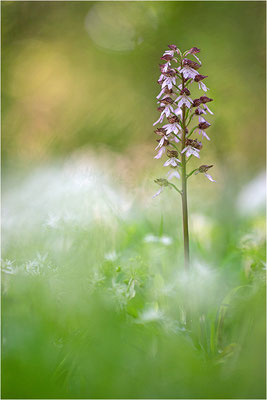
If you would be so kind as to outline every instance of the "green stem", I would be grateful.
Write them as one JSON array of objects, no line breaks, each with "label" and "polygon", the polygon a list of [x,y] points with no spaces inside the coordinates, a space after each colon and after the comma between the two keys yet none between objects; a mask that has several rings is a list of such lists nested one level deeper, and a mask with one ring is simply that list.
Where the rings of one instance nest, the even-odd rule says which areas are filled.
[{"label": "green stem", "polygon": [[188,139],[198,127],[199,126],[196,126],[193,128],[192,129],[188,135],[187,136]]},{"label": "green stem", "polygon": [[[187,194],[187,186],[186,163],[186,157],[185,152],[181,154],[182,184],[182,204],[183,222],[183,226],[184,248],[184,260],[185,270],[189,270],[190,266],[189,257],[189,238],[188,217]],[[184,104],[182,107],[182,123],[183,127],[182,136],[182,147],[181,151],[187,146],[185,145],[186,139],[186,108]],[[182,75],[182,86],[184,90],[184,79]]]},{"label": "green stem", "polygon": [[193,170],[187,175],[187,179],[196,171],[199,169],[195,169]]},{"label": "green stem", "polygon": [[177,188],[176,185],[173,184],[169,182],[169,185],[173,187],[177,192],[179,192],[180,195],[182,195],[182,191]]}]

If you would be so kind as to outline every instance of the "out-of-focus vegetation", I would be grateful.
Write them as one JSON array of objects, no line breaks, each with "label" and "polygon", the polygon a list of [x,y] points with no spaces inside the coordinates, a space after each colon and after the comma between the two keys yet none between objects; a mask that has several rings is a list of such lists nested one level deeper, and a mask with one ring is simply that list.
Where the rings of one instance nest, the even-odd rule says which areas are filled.
[{"label": "out-of-focus vegetation", "polygon": [[157,114],[154,99],[160,89],[156,82],[159,75],[158,65],[160,56],[169,43],[175,43],[184,50],[196,45],[202,50],[201,57],[203,62],[202,73],[208,74],[207,84],[211,89],[209,95],[215,100],[212,106],[216,116],[213,126],[212,143],[209,152],[211,158],[234,172],[245,170],[253,171],[263,165],[265,133],[265,2],[92,2],[54,2],[2,2],[2,91],[3,113],[2,119],[4,164],[22,160],[39,160],[52,155],[64,155],[81,146],[106,146],[117,152],[125,152],[133,145],[137,145],[142,153],[143,145],[153,142],[151,123],[156,120]]},{"label": "out-of-focus vegetation", "polygon": [[[265,2],[2,2],[2,174],[3,178],[2,269],[2,398],[265,398],[265,181],[264,177],[265,127]],[[153,179],[166,174],[161,164],[153,159],[156,144],[152,124],[157,118],[156,103],[159,58],[170,42],[184,49],[194,46],[201,48],[202,73],[207,74],[208,95],[213,98],[210,134],[212,141],[202,149],[201,162],[215,164],[212,174],[218,183],[212,184],[201,175],[190,177],[189,195],[192,272],[189,278],[183,274],[183,252],[180,199],[173,190],[165,190],[160,197],[151,200],[156,188]],[[189,307],[192,313],[193,325],[187,330],[184,322],[184,310]]]}]

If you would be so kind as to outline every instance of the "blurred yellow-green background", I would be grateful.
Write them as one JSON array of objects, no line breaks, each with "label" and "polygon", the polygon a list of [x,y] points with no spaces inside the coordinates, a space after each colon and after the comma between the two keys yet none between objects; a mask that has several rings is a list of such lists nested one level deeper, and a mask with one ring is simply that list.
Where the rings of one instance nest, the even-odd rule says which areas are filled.
[{"label": "blurred yellow-green background", "polygon": [[91,149],[96,156],[108,151],[128,158],[136,173],[141,168],[158,168],[159,162],[153,161],[155,142],[152,124],[157,118],[155,97],[158,93],[159,59],[168,44],[174,43],[183,50],[195,46],[201,49],[200,55],[203,65],[201,72],[208,75],[206,82],[210,89],[209,96],[215,99],[212,108],[215,114],[210,120],[213,124],[209,131],[213,140],[205,148],[205,160],[217,164],[218,172],[223,168],[223,174],[231,174],[235,180],[243,179],[243,175],[250,177],[264,167],[265,145],[265,2],[182,2],[10,2],[2,2],[2,137],[3,167],[28,166],[57,157],[64,157],[78,149]]}]

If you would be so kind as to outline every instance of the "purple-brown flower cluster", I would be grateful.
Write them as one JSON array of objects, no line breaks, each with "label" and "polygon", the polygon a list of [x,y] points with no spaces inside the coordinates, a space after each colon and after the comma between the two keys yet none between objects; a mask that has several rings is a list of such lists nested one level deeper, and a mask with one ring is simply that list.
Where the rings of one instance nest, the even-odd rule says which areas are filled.
[{"label": "purple-brown flower cluster", "polygon": [[[184,155],[188,158],[195,157],[200,158],[199,154],[203,146],[201,142],[196,139],[192,139],[191,135],[196,132],[208,140],[211,140],[205,131],[211,126],[205,117],[209,114],[213,114],[207,104],[214,100],[205,95],[193,99],[191,93],[195,86],[206,93],[209,90],[203,81],[208,77],[199,73],[202,64],[197,55],[200,51],[197,47],[193,47],[183,53],[178,49],[176,45],[168,45],[169,49],[165,51],[161,59],[165,62],[159,65],[161,73],[158,82],[161,87],[161,91],[157,97],[158,109],[160,114],[158,119],[153,125],[162,124],[155,131],[158,144],[156,148],[157,153],[154,158],[158,159],[165,155],[168,157],[163,166],[168,166],[172,168],[167,175],[168,179],[175,177],[180,178],[181,159]],[[214,182],[213,178],[207,173],[207,166],[201,166],[195,171],[204,173],[210,181]],[[164,183],[157,194],[161,192],[166,183],[164,178]],[[198,124],[195,123],[196,117],[198,118]],[[188,128],[191,123],[193,128]]]}]

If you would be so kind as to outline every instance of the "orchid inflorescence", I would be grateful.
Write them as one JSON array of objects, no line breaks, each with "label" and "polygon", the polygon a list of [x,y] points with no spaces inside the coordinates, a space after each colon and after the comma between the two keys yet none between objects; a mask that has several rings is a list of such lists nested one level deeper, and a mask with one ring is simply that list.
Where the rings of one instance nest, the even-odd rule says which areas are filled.
[{"label": "orchid inflorescence", "polygon": [[[167,179],[161,178],[154,181],[160,185],[160,189],[154,196],[154,197],[161,193],[164,187],[174,187],[181,195],[183,191],[178,189],[170,180],[175,177],[180,179],[181,175],[186,180],[193,174],[203,173],[212,182],[216,182],[207,172],[213,165],[202,165],[188,174],[185,173],[185,166],[192,156],[200,158],[200,152],[203,146],[201,140],[191,138],[191,135],[197,131],[201,137],[210,140],[206,132],[210,125],[205,119],[207,114],[214,114],[206,104],[214,100],[204,95],[194,99],[190,98],[191,93],[189,89],[193,83],[197,84],[199,89],[205,92],[209,90],[203,81],[207,76],[201,75],[198,71],[201,66],[201,62],[197,56],[200,51],[197,47],[193,47],[183,53],[178,49],[176,45],[169,45],[169,50],[165,51],[161,59],[166,62],[160,65],[161,74],[158,82],[161,87],[161,91],[157,97],[158,101],[158,109],[160,116],[153,125],[162,124],[162,126],[157,128],[155,132],[159,137],[157,140],[158,144],[156,148],[158,154],[153,158],[160,159],[165,153],[168,158],[164,165],[171,168],[167,174]],[[198,124],[189,129],[189,125],[194,122],[198,117]],[[189,56],[193,56],[197,61],[193,61]],[[169,123],[163,123],[166,118]]]}]

